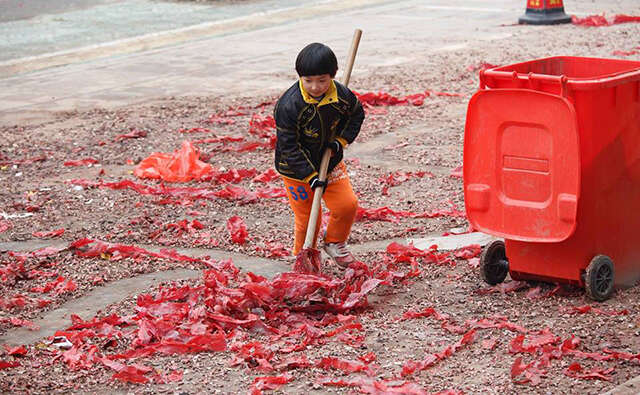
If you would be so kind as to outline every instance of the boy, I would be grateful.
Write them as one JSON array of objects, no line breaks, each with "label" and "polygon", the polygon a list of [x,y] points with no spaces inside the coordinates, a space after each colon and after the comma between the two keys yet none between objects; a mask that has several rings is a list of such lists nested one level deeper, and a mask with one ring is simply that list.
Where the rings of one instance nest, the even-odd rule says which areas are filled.
[{"label": "boy", "polygon": [[[294,255],[298,254],[303,246],[315,188],[324,189],[323,200],[331,213],[324,239],[324,250],[339,266],[346,267],[355,260],[346,244],[357,210],[357,199],[352,189],[345,164],[342,160],[344,148],[353,142],[360,130],[364,117],[363,107],[356,97],[348,88],[333,80],[338,69],[336,56],[330,48],[320,43],[312,43],[301,50],[297,57],[295,67],[300,79],[289,88],[279,99],[274,110],[277,132],[275,156],[275,167],[283,179],[294,215],[295,226]],[[328,147],[333,151],[329,165],[327,181],[323,182],[317,178],[323,152]],[[316,234],[322,221],[318,221]]]}]

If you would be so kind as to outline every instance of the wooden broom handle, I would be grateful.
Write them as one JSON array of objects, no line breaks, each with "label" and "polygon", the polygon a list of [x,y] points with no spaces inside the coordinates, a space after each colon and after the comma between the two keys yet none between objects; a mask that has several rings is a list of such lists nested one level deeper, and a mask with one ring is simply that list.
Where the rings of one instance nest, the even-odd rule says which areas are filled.
[{"label": "wooden broom handle", "polygon": [[357,29],[354,32],[354,34],[349,52],[347,64],[343,74],[342,85],[348,86],[356,55],[362,33],[363,30]]}]

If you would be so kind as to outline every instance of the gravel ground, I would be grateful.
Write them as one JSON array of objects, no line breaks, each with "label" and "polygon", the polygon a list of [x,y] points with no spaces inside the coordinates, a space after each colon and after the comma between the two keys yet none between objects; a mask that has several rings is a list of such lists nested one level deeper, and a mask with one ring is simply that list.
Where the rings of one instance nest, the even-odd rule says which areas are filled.
[{"label": "gravel ground", "polygon": [[[361,278],[388,278],[369,293],[369,303],[332,314],[304,313],[310,333],[341,328],[345,322],[355,324],[342,333],[292,353],[283,352],[288,341],[300,340],[286,330],[279,340],[257,329],[221,327],[228,343],[225,352],[154,354],[121,363],[145,365],[170,383],[131,384],[112,378],[115,369],[97,361],[83,369],[74,356],[44,342],[26,345],[26,353],[9,349],[0,360],[21,365],[0,370],[0,388],[6,392],[61,393],[67,392],[198,393],[237,393],[249,391],[255,377],[289,374],[291,381],[278,390],[285,393],[372,392],[373,385],[404,388],[404,393],[459,391],[467,393],[599,393],[638,375],[638,288],[618,291],[611,300],[596,306],[580,290],[541,284],[509,282],[490,290],[478,277],[476,252],[443,264],[433,263],[433,256],[404,260],[382,250],[359,254],[358,259],[379,271]],[[211,193],[235,186],[250,191],[281,187],[280,181],[254,182],[252,176],[228,183],[223,176],[212,180],[173,184],[135,178],[133,168],[153,152],[173,152],[185,141],[242,136],[244,142],[198,142],[203,158],[224,176],[230,169],[247,169],[258,175],[272,168],[273,151],[268,146],[245,152],[236,151],[245,142],[268,143],[272,130],[267,127],[250,134],[251,122],[268,121],[278,92],[267,92],[261,97],[181,97],[119,109],[61,113],[44,124],[4,126],[0,130],[4,141],[0,156],[0,203],[5,219],[0,220],[0,242],[46,239],[67,244],[86,238],[122,245],[177,247],[208,247],[290,261],[287,252],[293,239],[290,209],[282,196],[258,199],[211,197]],[[477,87],[477,73],[484,63],[502,65],[556,54],[614,58],[613,51],[635,49],[640,25],[626,24],[602,28],[559,26],[531,30],[517,26],[503,27],[515,36],[492,42],[472,42],[468,49],[434,53],[419,63],[393,66],[352,78],[351,86],[359,92],[385,92],[398,97],[426,91],[456,93],[463,96],[428,96],[422,105],[372,107],[357,143],[349,148],[347,164],[361,208],[371,210],[383,208],[419,214],[442,210],[444,214],[430,218],[391,218],[392,222],[365,218],[355,224],[349,243],[355,244],[398,237],[439,234],[468,225],[464,217],[451,215],[463,207],[461,179],[450,175],[462,162],[462,144],[466,104]],[[115,280],[176,267],[230,271],[206,260],[190,261],[110,252],[84,257],[94,245],[26,256],[5,251],[1,256],[1,333],[16,324],[15,319],[31,320],[68,301]],[[110,357],[128,349],[140,331],[131,317],[140,317],[140,299],[132,298],[106,308],[99,317],[126,317],[114,339],[96,336],[74,341],[76,348],[98,345],[97,354]],[[312,365],[261,370],[256,356],[231,364],[241,345],[262,341],[273,354],[267,359],[274,365],[289,357],[305,355]],[[234,243],[226,223],[233,216],[242,218],[248,230],[246,243]],[[348,368],[330,369],[320,361],[329,356],[362,364],[361,371],[350,372]],[[397,171],[414,173],[410,180],[392,186],[380,181]],[[113,189],[125,179],[153,189],[153,194],[136,192],[133,188]],[[290,314],[299,301],[272,305],[274,313]],[[265,323],[291,329],[286,319],[281,316],[262,319]],[[410,373],[411,361],[426,361],[434,353],[438,360]],[[209,190],[208,194],[181,196],[175,188]],[[98,163],[65,167],[65,162],[94,158]],[[240,276],[228,285],[229,290],[241,289],[247,280]],[[326,274],[338,282],[345,274],[329,266]],[[424,312],[425,317],[399,319],[408,311]],[[189,281],[176,286],[205,287],[206,281]],[[232,313],[228,305],[213,304],[212,311]],[[139,292],[155,296],[159,288]],[[234,311],[237,320],[249,313]],[[45,235],[64,228],[62,235]],[[187,134],[178,131],[204,128]],[[253,309],[266,308],[254,301]],[[625,58],[640,59],[638,53]]]}]

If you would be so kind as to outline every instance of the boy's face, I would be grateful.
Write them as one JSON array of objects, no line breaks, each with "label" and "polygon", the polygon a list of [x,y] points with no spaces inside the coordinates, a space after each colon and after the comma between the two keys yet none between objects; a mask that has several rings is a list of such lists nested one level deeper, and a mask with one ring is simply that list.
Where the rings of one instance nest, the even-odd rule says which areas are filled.
[{"label": "boy's face", "polygon": [[311,96],[315,97],[319,97],[325,94],[329,88],[332,79],[330,74],[324,74],[320,75],[305,76],[301,77],[302,82],[305,89]]}]

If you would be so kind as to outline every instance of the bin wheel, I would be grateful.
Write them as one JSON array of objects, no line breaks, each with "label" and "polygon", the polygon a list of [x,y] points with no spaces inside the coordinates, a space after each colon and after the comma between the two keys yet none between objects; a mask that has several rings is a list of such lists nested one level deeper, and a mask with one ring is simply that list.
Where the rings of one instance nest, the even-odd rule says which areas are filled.
[{"label": "bin wheel", "polygon": [[614,286],[614,265],[612,260],[606,255],[597,255],[592,259],[585,272],[585,289],[587,296],[596,301],[603,301],[609,298],[613,292]]},{"label": "bin wheel", "polygon": [[480,273],[482,280],[491,285],[495,285],[504,281],[509,271],[509,264],[506,255],[505,245],[503,241],[499,240],[495,240],[486,246],[480,256]]}]

